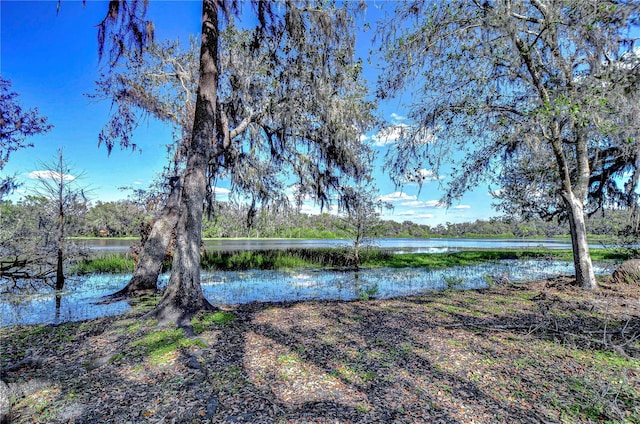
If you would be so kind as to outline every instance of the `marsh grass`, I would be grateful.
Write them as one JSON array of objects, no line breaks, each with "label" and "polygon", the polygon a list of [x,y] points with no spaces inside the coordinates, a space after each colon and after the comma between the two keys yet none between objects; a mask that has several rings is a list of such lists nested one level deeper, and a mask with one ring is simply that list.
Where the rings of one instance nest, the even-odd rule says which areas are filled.
[{"label": "marsh grass", "polygon": [[[350,267],[354,264],[350,249],[344,248],[328,248],[306,249],[298,249],[240,251],[206,251],[202,257],[201,264],[203,269],[212,270],[234,270],[261,269],[288,269],[306,267]],[[392,257],[391,253],[384,252],[378,249],[372,250],[364,250],[360,255],[362,260],[374,263],[381,262],[383,258]]]},{"label": "marsh grass", "polygon": [[133,272],[135,265],[134,260],[127,254],[109,254],[107,255],[99,256],[92,258],[83,260],[74,265],[71,270],[71,273],[80,275],[94,273],[112,273],[116,274]]},{"label": "marsh grass", "polygon": [[[317,248],[311,249],[297,248],[299,249],[238,251],[205,251],[201,257],[201,267],[205,270],[241,271],[250,269],[275,270],[311,267],[330,268],[349,268],[353,266],[351,250],[347,248]],[[470,266],[487,262],[504,260],[547,259],[573,261],[572,250],[527,249],[497,250],[474,250],[449,253],[409,253],[397,254],[379,249],[367,249],[360,253],[361,267],[368,268],[384,267],[395,268],[416,268],[441,269],[459,266]],[[110,254],[85,260],[75,265],[72,270],[72,274],[107,273],[132,273],[135,265],[132,258],[127,254]],[[629,258],[629,253],[621,250],[611,249],[592,249],[591,256],[593,261],[621,261]],[[163,271],[170,269],[170,262],[164,262]]]}]

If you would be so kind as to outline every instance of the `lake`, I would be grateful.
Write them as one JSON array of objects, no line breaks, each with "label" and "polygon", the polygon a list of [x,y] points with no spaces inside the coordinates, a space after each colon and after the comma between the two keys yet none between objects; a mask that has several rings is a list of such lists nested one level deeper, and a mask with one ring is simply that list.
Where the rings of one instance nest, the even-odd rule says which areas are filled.
[{"label": "lake", "polygon": [[[375,239],[374,244],[378,247],[396,252],[433,253],[438,253],[477,248],[509,249],[516,248],[533,248],[542,247],[550,249],[571,249],[570,240],[543,239],[539,240],[527,239],[476,239],[454,238],[394,238],[392,239]],[[248,250],[268,250],[298,248],[320,248],[343,247],[350,245],[350,241],[345,239],[204,239],[206,250],[223,251]],[[130,245],[136,241],[131,239],[127,240],[106,238],[102,239],[81,240],[79,243],[97,252],[122,252],[127,251]],[[594,244],[590,247],[602,247]]]},{"label": "lake", "polygon": [[[504,260],[471,266],[450,268],[442,270],[430,270],[423,268],[404,268],[400,269],[380,268],[349,272],[309,269],[286,271],[271,271],[253,270],[238,272],[223,271],[202,273],[202,283],[204,294],[211,303],[218,305],[225,305],[241,303],[316,300],[352,300],[368,296],[382,298],[413,295],[433,290],[442,290],[455,283],[458,289],[470,289],[486,287],[490,278],[495,280],[524,281],[573,274],[573,263],[551,260]],[[103,296],[113,293],[126,285],[130,275],[95,274],[83,277],[70,278],[62,297],[59,310],[55,308],[55,293],[51,290],[30,296],[4,295],[0,299],[0,326],[20,324],[53,323],[82,320],[125,313],[131,306],[125,301],[102,304],[98,303]],[[608,264],[594,264],[597,275],[612,272]],[[164,288],[169,278],[165,273],[160,280],[160,286]]]}]

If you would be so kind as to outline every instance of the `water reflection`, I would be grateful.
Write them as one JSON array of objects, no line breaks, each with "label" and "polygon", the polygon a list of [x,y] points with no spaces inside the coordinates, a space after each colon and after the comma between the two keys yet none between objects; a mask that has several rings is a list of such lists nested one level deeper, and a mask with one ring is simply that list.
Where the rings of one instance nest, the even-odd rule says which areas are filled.
[{"label": "water reflection", "polygon": [[[447,280],[460,282],[459,289],[486,288],[488,279],[499,281],[524,281],[573,274],[573,264],[569,262],[544,260],[507,260],[466,267],[456,267],[443,270],[429,270],[421,268],[395,268],[363,269],[356,273],[349,272],[318,270],[270,271],[254,270],[233,272],[223,271],[202,274],[203,293],[212,303],[220,305],[240,303],[315,300],[349,300],[372,297],[385,298],[417,294],[430,290],[439,290],[447,288]],[[44,323],[55,323],[81,320],[123,313],[131,307],[124,301],[107,304],[97,304],[101,297],[116,291],[126,284],[130,276],[101,274],[68,283],[69,290],[57,299],[53,291],[32,296],[4,295],[0,300],[0,325]],[[611,273],[607,265],[595,264],[596,274]],[[167,284],[168,275],[162,275],[159,284],[162,289]]]}]

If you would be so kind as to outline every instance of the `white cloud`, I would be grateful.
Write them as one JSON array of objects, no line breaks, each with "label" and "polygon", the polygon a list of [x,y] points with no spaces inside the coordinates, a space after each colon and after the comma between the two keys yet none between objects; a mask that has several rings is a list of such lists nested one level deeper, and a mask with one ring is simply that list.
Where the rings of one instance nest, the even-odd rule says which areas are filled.
[{"label": "white cloud", "polygon": [[412,222],[416,222],[420,220],[431,219],[435,218],[435,215],[426,213],[419,213],[414,210],[407,210],[409,211],[398,212],[383,214],[383,219],[390,219],[395,221],[400,222],[409,218]]},{"label": "white cloud", "polygon": [[[60,180],[61,174],[55,171],[47,170],[40,170],[38,171],[33,171],[28,174],[28,178],[35,179],[49,179]],[[73,175],[67,174],[63,174],[62,177],[63,180],[72,181],[76,179]]]},{"label": "white cloud", "polygon": [[411,207],[425,207],[426,205],[424,201],[412,200],[414,201],[409,201],[401,203],[400,206]]},{"label": "white cloud", "polygon": [[445,206],[447,205],[439,200],[430,200],[425,202],[424,202],[426,207],[439,208],[447,207]]},{"label": "white cloud", "polygon": [[382,147],[387,145],[396,143],[399,138],[403,135],[408,128],[408,125],[399,123],[399,124],[383,128],[376,134],[368,138],[372,140],[374,145],[378,147]]},{"label": "white cloud", "polygon": [[216,195],[227,195],[232,192],[229,189],[221,187],[215,186],[211,188]]},{"label": "white cloud", "polygon": [[[408,200],[401,203],[400,202],[400,206],[419,208],[443,208],[447,205],[438,200],[418,201],[420,200]],[[406,197],[415,199],[415,196],[410,196]],[[387,195],[392,196],[398,192]]]},{"label": "white cloud", "polygon": [[458,206],[454,206],[453,209],[471,209],[471,206],[469,205],[456,205]]},{"label": "white cloud", "polygon": [[395,124],[405,121],[407,118],[394,112],[393,114],[392,112],[390,116],[392,120]]},{"label": "white cloud", "polygon": [[339,211],[337,207],[333,207],[325,204],[323,210],[318,203],[309,201],[305,201],[300,205],[299,212],[310,215],[318,215],[322,213],[326,213],[330,215],[337,216],[339,215]]},{"label": "white cloud", "polygon": [[418,129],[402,122],[397,122],[392,125],[382,128],[378,133],[371,136],[361,136],[361,140],[364,141],[372,140],[375,146],[380,147],[396,143],[399,139],[405,135],[412,138],[417,145],[425,145],[433,142],[436,140],[436,136],[431,129]]},{"label": "white cloud", "polygon": [[381,196],[380,197],[379,199],[384,202],[389,202],[410,201],[415,200],[418,198],[416,196],[405,194],[407,193],[399,192],[394,192],[389,194]]},{"label": "white cloud", "polygon": [[413,183],[423,184],[424,182],[437,181],[439,178],[432,169],[430,170],[423,168],[415,171],[405,176],[405,182],[408,183],[415,182]]},{"label": "white cloud", "polygon": [[418,214],[413,216],[414,219],[431,219],[435,217],[433,214]]},{"label": "white cloud", "polygon": [[422,201],[416,200],[413,200],[400,203],[400,206],[410,207],[417,208],[441,208],[446,206],[445,204],[437,200]]}]

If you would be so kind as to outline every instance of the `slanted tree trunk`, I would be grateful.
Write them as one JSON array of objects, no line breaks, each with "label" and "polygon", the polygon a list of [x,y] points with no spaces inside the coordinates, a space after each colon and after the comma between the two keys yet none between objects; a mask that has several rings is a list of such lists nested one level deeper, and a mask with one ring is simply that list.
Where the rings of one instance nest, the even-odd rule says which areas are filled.
[{"label": "slanted tree trunk", "polygon": [[572,193],[564,196],[564,200],[569,220],[571,239],[572,237],[572,246],[576,279],[577,283],[584,289],[589,290],[596,290],[598,287],[590,255],[587,238],[587,234],[584,216],[584,207],[583,202]]},{"label": "slanted tree trunk", "polygon": [[167,250],[171,242],[173,232],[177,225],[182,185],[179,180],[171,185],[171,190],[166,203],[159,215],[155,220],[148,238],[143,246],[131,279],[125,287],[111,296],[112,297],[133,296],[157,290],[157,282]]},{"label": "slanted tree trunk", "polygon": [[217,91],[219,71],[218,64],[218,1],[203,0],[202,28],[198,90],[194,123],[191,140],[187,147],[187,164],[184,172],[182,193],[177,228],[176,248],[174,255],[170,280],[162,299],[152,313],[160,323],[175,322],[182,326],[188,326],[190,318],[199,310],[214,308],[203,295],[200,278],[200,256],[202,216],[207,182],[206,173],[212,147],[210,142],[216,139],[216,123]]}]

